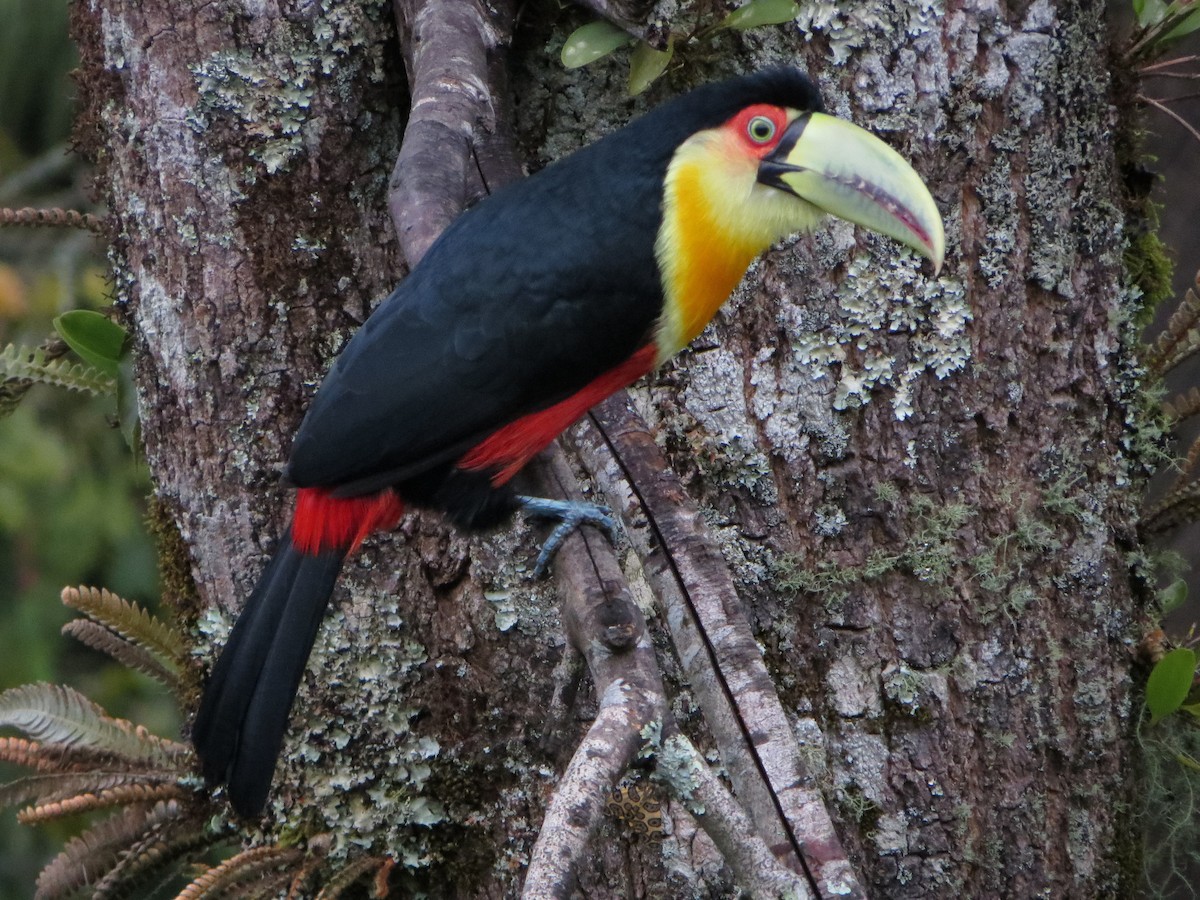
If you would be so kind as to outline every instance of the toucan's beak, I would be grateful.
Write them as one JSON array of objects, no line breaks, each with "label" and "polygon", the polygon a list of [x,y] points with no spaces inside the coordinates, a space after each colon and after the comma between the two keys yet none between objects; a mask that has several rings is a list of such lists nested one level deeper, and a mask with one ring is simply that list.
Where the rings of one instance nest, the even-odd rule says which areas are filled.
[{"label": "toucan's beak", "polygon": [[804,113],[790,123],[776,149],[760,163],[758,182],[789,192],[832,215],[895,238],[930,259],[939,272],[944,258],[945,242],[943,222],[930,193],[916,172],[895,150],[865,130],[845,120],[820,113]]}]

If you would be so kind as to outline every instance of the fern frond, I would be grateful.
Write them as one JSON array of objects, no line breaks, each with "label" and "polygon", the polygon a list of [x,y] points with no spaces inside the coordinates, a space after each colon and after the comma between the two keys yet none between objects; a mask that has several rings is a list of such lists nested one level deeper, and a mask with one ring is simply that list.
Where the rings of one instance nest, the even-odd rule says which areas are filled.
[{"label": "fern frond", "polygon": [[288,886],[291,875],[290,871],[284,870],[279,872],[268,873],[256,881],[233,886],[222,895],[223,900],[277,900],[284,888]]},{"label": "fern frond", "polygon": [[1173,422],[1181,421],[1200,412],[1200,387],[1192,387],[1186,392],[1164,402],[1162,407],[1164,415]]},{"label": "fern frond", "polygon": [[60,772],[32,775],[12,781],[0,786],[0,807],[14,806],[32,802],[40,805],[66,800],[76,795],[98,793],[125,786],[157,786],[178,784],[178,776],[172,773],[153,774],[136,772],[98,769],[84,772]]},{"label": "fern frond", "polygon": [[182,664],[187,656],[182,636],[173,628],[139,606],[107,590],[82,586],[64,588],[61,595],[63,603],[105,626],[133,644],[143,647],[175,666]]},{"label": "fern frond", "polygon": [[[8,344],[0,353],[0,382],[16,382],[19,386],[31,383],[41,383],[93,394],[112,394],[117,386],[114,378],[87,364],[63,359],[52,359],[40,348]],[[0,409],[0,413],[5,414],[12,409]]]},{"label": "fern frond", "polygon": [[299,861],[304,854],[296,848],[281,848],[275,844],[247,849],[206,872],[192,882],[177,896],[175,900],[209,900],[222,895],[235,884],[252,880],[258,880],[271,870]]},{"label": "fern frond", "polygon": [[127,668],[140,672],[158,681],[177,694],[180,685],[178,673],[170,669],[148,650],[127,640],[101,623],[88,619],[76,619],[62,626],[62,633],[75,638],[84,644],[108,655]]},{"label": "fern frond", "polygon": [[147,809],[131,808],[116,816],[105,819],[69,841],[61,852],[43,868],[37,879],[36,900],[54,900],[72,895],[82,888],[93,883],[116,865],[122,853],[143,834],[150,814]]},{"label": "fern frond", "polygon": [[108,753],[155,768],[177,769],[190,749],[184,745],[155,736],[142,727],[123,720],[110,717],[97,705],[72,688],[41,683],[13,688],[0,694],[0,726],[16,727],[34,740],[71,747],[79,746],[98,753]]},{"label": "fern frond", "polygon": [[56,767],[55,761],[46,757],[43,753],[43,749],[40,743],[17,737],[1,737],[0,742],[0,761],[11,763],[26,768],[45,771]]},{"label": "fern frond", "polygon": [[1165,497],[1143,515],[1140,525],[1142,530],[1148,534],[1158,534],[1200,519],[1200,482],[1195,481],[1171,490]]},{"label": "fern frond", "polygon": [[93,793],[81,793],[62,799],[26,807],[17,813],[17,822],[26,825],[40,824],[50,820],[116,806],[148,805],[161,800],[173,800],[183,798],[188,792],[177,783],[162,783],[158,784],[126,784]]},{"label": "fern frond", "polygon": [[[0,418],[12,413],[34,382],[28,379],[10,379],[0,378]],[[51,363],[68,353],[69,347],[60,337],[55,334],[47,338],[37,349],[42,352],[44,363]]]},{"label": "fern frond", "polygon": [[175,801],[165,801],[157,804],[148,816],[145,837],[128,848],[118,861],[96,885],[91,900],[112,900],[129,895],[134,889],[164,869],[189,858],[221,839],[221,835],[207,828],[204,818],[183,815],[181,806]]},{"label": "fern frond", "polygon": [[369,856],[353,860],[337,872],[325,885],[317,896],[316,900],[337,900],[349,888],[358,882],[367,874],[373,872],[378,874],[382,871],[390,871],[394,863],[389,857]]},{"label": "fern frond", "polygon": [[1198,271],[1194,288],[1189,288],[1184,299],[1172,315],[1165,330],[1148,350],[1146,357],[1147,368],[1153,376],[1160,377],[1180,363],[1200,346],[1200,332],[1196,329],[1200,321],[1200,297],[1196,296],[1200,288],[1200,273]]}]

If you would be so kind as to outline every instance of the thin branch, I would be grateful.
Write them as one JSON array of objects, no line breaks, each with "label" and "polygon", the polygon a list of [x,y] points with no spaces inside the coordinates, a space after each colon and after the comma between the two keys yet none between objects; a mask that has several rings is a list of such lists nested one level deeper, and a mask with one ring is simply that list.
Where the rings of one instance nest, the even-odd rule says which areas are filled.
[{"label": "thin branch", "polygon": [[[1153,98],[1160,103],[1173,103],[1195,99],[1200,97],[1200,91],[1168,97],[1163,97]],[[1200,74],[1193,76],[1196,80],[1200,80]]]},{"label": "thin branch", "polygon": [[661,760],[657,770],[673,793],[704,828],[735,872],[755,872],[755,881],[751,883],[752,897],[784,897],[804,900],[813,896],[808,882],[782,865],[755,830],[745,813],[704,761],[699,752],[685,735],[677,734],[665,739],[659,754]]},{"label": "thin branch", "polygon": [[[604,814],[608,795],[638,751],[647,727],[664,719],[667,711],[662,681],[644,619],[630,593],[614,553],[603,536],[588,529],[575,532],[558,552],[554,565],[563,600],[564,621],[569,638],[589,664],[601,710],[578,748],[553,794],[534,847],[522,896],[530,900],[567,896],[587,850],[590,835]],[[555,446],[537,471],[543,487],[560,496],[577,495],[576,484],[560,448]]]},{"label": "thin branch", "polygon": [[[864,897],[819,793],[812,788],[793,732],[737,595],[735,583],[717,544],[699,512],[668,465],[647,426],[630,407],[627,395],[618,393],[591,411],[591,423],[571,432],[584,464],[609,494],[610,504],[626,517],[626,525],[655,594],[665,606],[665,618],[737,793],[778,858],[791,858],[810,875],[820,896]],[[635,527],[628,514],[632,504],[619,486],[625,480],[649,518],[650,529]],[[618,461],[622,472],[612,472],[613,458]]]},{"label": "thin branch", "polygon": [[1176,66],[1188,64],[1196,62],[1200,62],[1200,55],[1187,55],[1157,62],[1143,66],[1139,70],[1139,74],[1145,75]]},{"label": "thin branch", "polygon": [[1200,143],[1200,132],[1192,125],[1183,118],[1168,107],[1163,103],[1139,93],[1136,98],[1156,108],[1177,122],[1183,127]]},{"label": "thin branch", "polygon": [[515,13],[512,0],[500,0],[491,4],[465,0],[394,0],[394,10],[409,79],[411,112],[389,187],[389,208],[404,257],[411,268],[416,263],[446,226],[471,202],[501,182],[520,174],[514,157],[502,150],[510,145],[502,131],[503,114],[497,99],[504,96],[502,53],[498,51],[509,43]]}]

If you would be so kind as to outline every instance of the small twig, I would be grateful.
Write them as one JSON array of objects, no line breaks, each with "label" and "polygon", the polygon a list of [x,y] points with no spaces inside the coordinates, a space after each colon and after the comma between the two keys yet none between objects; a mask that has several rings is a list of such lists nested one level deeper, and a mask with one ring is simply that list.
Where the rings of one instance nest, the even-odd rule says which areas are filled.
[{"label": "small twig", "polygon": [[[1172,103],[1194,99],[1200,96],[1200,91],[1168,97],[1163,97],[1153,98],[1160,103]],[[1194,77],[1200,81],[1200,74]]]},{"label": "small twig", "polygon": [[27,207],[18,209],[0,208],[0,225],[63,227],[86,229],[98,234],[103,234],[106,230],[106,220],[92,214],[58,208],[31,208]]},{"label": "small twig", "polygon": [[1159,78],[1183,80],[1200,80],[1200,73],[1184,73],[1162,72],[1160,73],[1147,73],[1143,74],[1142,78]]},{"label": "small twig", "polygon": [[1200,55],[1189,55],[1161,61],[1141,67],[1139,71],[1143,76],[1149,73],[1154,73],[1160,70],[1180,65],[1189,64],[1195,62],[1200,62]]},{"label": "small twig", "polygon": [[1183,127],[1200,143],[1200,132],[1192,125],[1179,115],[1169,108],[1163,103],[1139,93],[1136,98],[1156,108],[1177,122]]}]

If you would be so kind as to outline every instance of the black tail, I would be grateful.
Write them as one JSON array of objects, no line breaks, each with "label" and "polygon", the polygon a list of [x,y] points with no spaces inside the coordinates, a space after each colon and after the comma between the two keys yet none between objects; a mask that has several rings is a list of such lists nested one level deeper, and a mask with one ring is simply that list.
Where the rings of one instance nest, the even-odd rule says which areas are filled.
[{"label": "black tail", "polygon": [[327,551],[307,556],[294,548],[289,530],[251,595],[213,669],[193,725],[192,738],[208,783],[227,783],[230,802],[239,815],[258,815],[264,807],[296,691],[344,558],[343,551]]}]

